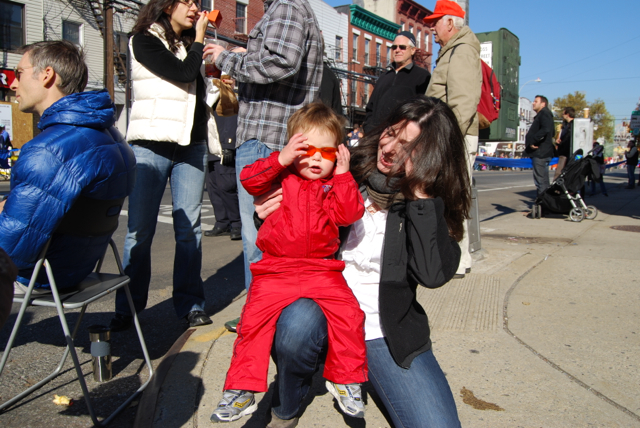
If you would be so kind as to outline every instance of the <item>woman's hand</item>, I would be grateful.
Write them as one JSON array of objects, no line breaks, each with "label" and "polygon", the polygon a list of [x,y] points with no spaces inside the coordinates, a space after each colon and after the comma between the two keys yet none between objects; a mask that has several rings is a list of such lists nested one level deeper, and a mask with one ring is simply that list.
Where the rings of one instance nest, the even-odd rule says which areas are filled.
[{"label": "woman's hand", "polygon": [[335,170],[335,175],[343,174],[349,171],[350,161],[350,153],[347,147],[343,144],[339,144],[338,149],[336,154],[337,158],[337,162]]},{"label": "woman's hand", "polygon": [[269,191],[261,195],[254,198],[254,204],[255,210],[259,218],[263,220],[265,219],[279,208],[283,199],[283,192],[280,183],[274,183]]},{"label": "woman's hand", "polygon": [[306,149],[308,148],[308,144],[306,143],[307,137],[300,133],[294,135],[280,153],[278,157],[278,160],[280,164],[286,167],[292,164],[295,159],[299,156],[306,154]]},{"label": "woman's hand", "polygon": [[205,34],[209,23],[206,12],[199,12],[198,20],[195,24],[195,32],[196,30],[195,42],[204,43]]}]

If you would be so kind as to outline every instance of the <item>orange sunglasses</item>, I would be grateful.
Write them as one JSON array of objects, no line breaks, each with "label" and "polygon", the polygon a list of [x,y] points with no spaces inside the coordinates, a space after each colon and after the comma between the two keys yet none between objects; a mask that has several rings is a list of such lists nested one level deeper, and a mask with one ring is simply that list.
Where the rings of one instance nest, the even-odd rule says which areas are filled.
[{"label": "orange sunglasses", "polygon": [[318,151],[323,158],[331,161],[335,161],[337,157],[336,153],[338,149],[332,147],[318,148],[310,144],[306,150],[306,156],[313,156]]}]

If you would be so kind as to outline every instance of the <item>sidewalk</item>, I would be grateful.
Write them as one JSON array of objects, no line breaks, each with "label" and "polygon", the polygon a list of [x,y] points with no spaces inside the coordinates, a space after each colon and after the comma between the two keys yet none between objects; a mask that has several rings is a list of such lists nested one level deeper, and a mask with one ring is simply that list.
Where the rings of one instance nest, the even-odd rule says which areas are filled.
[{"label": "sidewalk", "polygon": [[[640,427],[640,371],[639,367],[640,335],[639,313],[640,281],[634,268],[640,258],[638,242],[640,227],[640,189],[630,190],[611,186],[608,199],[600,195],[587,200],[599,209],[598,218],[575,223],[559,217],[531,220],[518,213],[506,214],[481,223],[482,248],[471,273],[461,280],[453,280],[438,290],[418,289],[418,299],[430,317],[434,352],[447,376],[456,400],[462,425],[466,427]],[[187,331],[161,363],[155,385],[146,390],[139,404],[136,427],[212,427],[209,417],[219,400],[235,337],[224,329],[223,323],[239,316],[244,299],[240,298],[214,317],[212,326]],[[366,422],[343,417],[324,388],[321,375],[314,378],[309,405],[301,416],[299,427],[390,427],[388,423],[369,395]],[[258,395],[259,410],[250,417],[224,426],[230,427],[264,427],[269,410],[270,392]],[[270,372],[271,380],[276,370],[272,362]]]}]

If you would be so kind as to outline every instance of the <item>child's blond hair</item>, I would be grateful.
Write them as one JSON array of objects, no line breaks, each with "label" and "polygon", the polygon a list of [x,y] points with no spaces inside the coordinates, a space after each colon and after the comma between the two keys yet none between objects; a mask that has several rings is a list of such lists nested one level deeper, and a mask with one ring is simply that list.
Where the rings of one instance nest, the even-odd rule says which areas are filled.
[{"label": "child's blond hair", "polygon": [[315,102],[305,106],[294,113],[289,120],[287,124],[288,140],[296,133],[303,133],[312,129],[317,129],[325,132],[334,137],[336,147],[345,140],[345,119],[337,115],[331,108],[320,102]]}]

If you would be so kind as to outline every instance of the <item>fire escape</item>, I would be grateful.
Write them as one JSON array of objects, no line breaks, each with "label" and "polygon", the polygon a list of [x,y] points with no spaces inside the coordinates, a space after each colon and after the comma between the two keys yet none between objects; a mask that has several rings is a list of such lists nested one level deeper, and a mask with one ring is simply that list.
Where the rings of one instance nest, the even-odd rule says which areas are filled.
[{"label": "fire escape", "polygon": [[119,84],[126,85],[128,75],[127,54],[125,48],[121,48],[122,43],[115,43],[115,37],[113,29],[113,13],[129,14],[134,17],[138,15],[140,9],[144,4],[136,0],[105,0],[102,2],[99,0],[87,0],[104,42],[104,82],[113,99],[114,83],[114,77],[117,77]]}]

